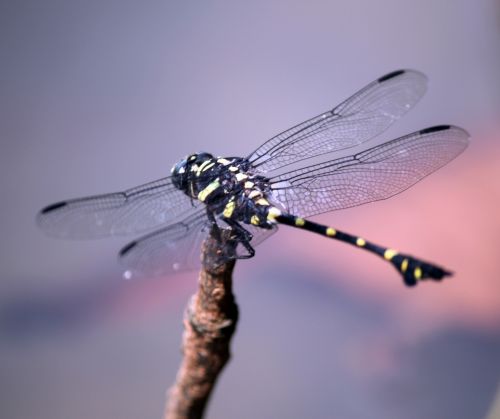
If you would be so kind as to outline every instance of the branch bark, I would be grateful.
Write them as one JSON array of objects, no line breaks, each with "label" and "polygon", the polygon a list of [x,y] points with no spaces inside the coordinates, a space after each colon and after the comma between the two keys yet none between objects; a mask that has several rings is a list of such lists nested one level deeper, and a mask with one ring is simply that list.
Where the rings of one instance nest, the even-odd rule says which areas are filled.
[{"label": "branch bark", "polygon": [[169,391],[169,398],[165,412],[164,419],[195,419],[202,418],[206,406],[217,379],[221,371],[230,358],[230,341],[235,330],[238,318],[238,310],[232,290],[232,272],[235,264],[235,260],[220,264],[221,258],[229,251],[234,251],[236,245],[230,236],[230,230],[220,230],[220,237],[216,238],[213,234],[206,239],[202,247],[202,269],[200,273],[197,293],[191,297],[185,312],[183,342],[182,347],[183,359],[176,378],[176,382]]}]

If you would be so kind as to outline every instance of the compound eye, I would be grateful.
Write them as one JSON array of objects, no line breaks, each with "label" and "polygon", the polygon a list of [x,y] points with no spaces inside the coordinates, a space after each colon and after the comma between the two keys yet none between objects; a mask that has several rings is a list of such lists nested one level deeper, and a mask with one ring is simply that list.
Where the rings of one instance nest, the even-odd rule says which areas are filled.
[{"label": "compound eye", "polygon": [[176,172],[177,174],[181,174],[181,175],[185,173],[186,164],[183,164],[181,165],[176,168]]},{"label": "compound eye", "polygon": [[184,159],[180,161],[172,168],[172,181],[175,186],[179,189],[185,189],[187,180],[186,173],[187,161],[188,160]]},{"label": "compound eye", "polygon": [[186,159],[183,159],[177,163],[172,167],[171,172],[172,175],[182,174],[186,171],[185,170],[187,163]]},{"label": "compound eye", "polygon": [[208,160],[213,159],[213,155],[209,153],[203,152],[201,152],[196,154],[196,160],[198,163],[202,163]]}]

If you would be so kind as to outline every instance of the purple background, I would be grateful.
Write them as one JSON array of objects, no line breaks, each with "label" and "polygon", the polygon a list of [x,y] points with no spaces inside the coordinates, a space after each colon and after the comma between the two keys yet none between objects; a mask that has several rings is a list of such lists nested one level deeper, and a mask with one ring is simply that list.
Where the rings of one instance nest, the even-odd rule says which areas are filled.
[{"label": "purple background", "polygon": [[408,291],[392,268],[372,256],[316,236],[284,228],[260,247],[254,260],[238,262],[234,285],[242,315],[233,344],[233,359],[221,377],[209,407],[207,418],[290,418],[395,419],[500,418],[493,408],[500,378],[500,224],[498,214],[500,199],[500,4],[494,0],[458,1],[269,1],[233,2],[24,0],[0,3],[0,221],[2,234],[0,256],[0,417],[10,419],[161,418],[166,388],[173,382],[180,359],[183,308],[196,287],[196,273],[139,281],[122,281],[115,253],[127,240],[61,241],[45,237],[34,225],[34,216],[42,206],[61,199],[124,189],[165,176],[177,158],[203,149],[218,155],[245,155],[274,134],[331,107],[382,74],[400,68],[416,68],[430,77],[430,91],[416,108],[383,136],[393,137],[439,123],[453,123],[467,128],[473,136],[471,146],[459,159],[405,193],[390,200],[316,217],[322,222],[449,266],[457,275],[443,284],[426,283]]}]

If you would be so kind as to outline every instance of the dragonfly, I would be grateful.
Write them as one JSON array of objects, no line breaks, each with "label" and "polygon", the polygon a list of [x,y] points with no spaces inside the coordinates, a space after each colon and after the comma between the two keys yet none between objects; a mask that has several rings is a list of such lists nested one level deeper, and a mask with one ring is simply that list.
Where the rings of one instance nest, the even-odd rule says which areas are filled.
[{"label": "dragonfly", "polygon": [[164,275],[199,267],[201,243],[208,235],[227,228],[237,245],[222,261],[250,258],[255,254],[254,247],[277,231],[279,224],[319,234],[324,237],[340,241],[372,253],[392,264],[408,287],[424,280],[438,281],[452,274],[449,270],[389,247],[380,246],[364,238],[309,220],[311,216],[389,198],[405,190],[458,156],[468,145],[469,135],[464,129],[451,125],[438,125],[368,147],[369,141],[382,133],[416,104],[427,90],[427,76],[416,70],[397,70],[378,78],[338,105],[271,138],[246,157],[218,157],[206,152],[192,153],[176,163],[167,177],[124,191],[62,201],[43,208],[37,215],[37,224],[49,235],[67,238],[96,238],[119,235],[144,234],[128,244],[119,252],[119,259],[125,268],[125,277]]}]

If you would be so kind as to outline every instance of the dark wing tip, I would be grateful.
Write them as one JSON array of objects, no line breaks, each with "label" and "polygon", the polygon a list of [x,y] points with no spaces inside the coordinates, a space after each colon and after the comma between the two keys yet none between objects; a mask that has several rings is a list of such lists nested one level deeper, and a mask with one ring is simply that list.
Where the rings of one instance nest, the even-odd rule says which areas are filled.
[{"label": "dark wing tip", "polygon": [[63,201],[61,202],[55,203],[47,206],[40,211],[40,214],[46,214],[53,211],[63,207],[67,205],[67,202]]},{"label": "dark wing tip", "polygon": [[377,80],[380,84],[381,83],[393,78],[405,73],[407,71],[405,70],[396,70],[381,77]]},{"label": "dark wing tip", "polygon": [[430,127],[419,131],[419,133],[423,135],[426,134],[447,130],[451,129],[453,127],[450,125],[440,125],[436,126]]},{"label": "dark wing tip", "polygon": [[137,241],[132,241],[121,249],[119,253],[119,257],[124,257],[131,249],[135,247],[138,243]]},{"label": "dark wing tip", "polygon": [[418,132],[421,135],[423,135],[435,133],[447,131],[450,131],[450,134],[454,137],[454,142],[458,144],[458,143],[462,144],[463,149],[465,149],[469,143],[470,135],[467,131],[460,127],[452,125],[439,125],[423,129]]}]

